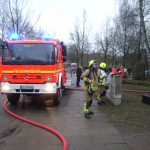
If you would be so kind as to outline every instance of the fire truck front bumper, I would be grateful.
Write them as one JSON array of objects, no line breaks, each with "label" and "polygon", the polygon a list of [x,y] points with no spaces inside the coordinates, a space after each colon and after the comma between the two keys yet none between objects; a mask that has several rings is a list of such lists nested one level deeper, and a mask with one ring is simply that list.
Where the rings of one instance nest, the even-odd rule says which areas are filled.
[{"label": "fire truck front bumper", "polygon": [[40,84],[14,84],[6,82],[1,82],[1,93],[7,94],[8,93],[13,93],[28,94],[48,94],[53,93],[51,94],[56,94],[58,86],[57,87],[56,83],[52,83]]}]

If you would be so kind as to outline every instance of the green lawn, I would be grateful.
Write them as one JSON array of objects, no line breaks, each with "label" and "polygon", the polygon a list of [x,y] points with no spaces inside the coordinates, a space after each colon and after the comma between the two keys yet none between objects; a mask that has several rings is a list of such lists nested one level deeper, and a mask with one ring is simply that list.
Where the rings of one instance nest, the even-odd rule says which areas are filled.
[{"label": "green lawn", "polygon": [[[142,103],[142,97],[143,93],[130,93],[124,92],[126,93],[122,93],[122,102],[120,106],[116,106],[112,105],[109,101],[107,105],[104,105],[100,108],[106,113],[107,113],[111,120],[114,124],[124,136],[127,136],[140,133],[147,132],[147,131],[150,132],[150,105],[145,105],[147,104]],[[150,90],[150,87],[148,86],[131,85],[123,84],[123,89],[145,90]]]}]

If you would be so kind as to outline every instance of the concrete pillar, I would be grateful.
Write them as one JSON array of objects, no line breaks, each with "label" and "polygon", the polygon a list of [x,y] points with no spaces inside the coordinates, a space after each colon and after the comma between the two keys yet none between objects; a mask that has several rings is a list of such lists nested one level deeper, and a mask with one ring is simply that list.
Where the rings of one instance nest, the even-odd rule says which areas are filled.
[{"label": "concrete pillar", "polygon": [[111,77],[109,77],[109,88],[107,92],[107,96],[114,105],[120,105],[121,104],[121,100],[122,96],[121,95],[122,87],[121,76],[119,75],[114,75]]}]

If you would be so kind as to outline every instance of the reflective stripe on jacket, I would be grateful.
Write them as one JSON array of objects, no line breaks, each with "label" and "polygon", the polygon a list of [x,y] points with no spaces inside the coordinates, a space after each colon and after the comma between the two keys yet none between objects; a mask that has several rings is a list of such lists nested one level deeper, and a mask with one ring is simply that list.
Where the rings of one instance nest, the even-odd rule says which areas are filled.
[{"label": "reflective stripe on jacket", "polygon": [[94,87],[97,87],[98,83],[98,72],[92,71],[89,69],[85,70],[82,74],[81,77],[83,80],[86,87],[89,83],[88,84],[89,80],[91,80]]}]

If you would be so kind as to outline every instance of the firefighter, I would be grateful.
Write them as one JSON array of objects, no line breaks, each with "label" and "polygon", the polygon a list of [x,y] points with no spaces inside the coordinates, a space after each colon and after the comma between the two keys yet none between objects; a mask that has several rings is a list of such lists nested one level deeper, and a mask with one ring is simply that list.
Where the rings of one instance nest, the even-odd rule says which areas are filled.
[{"label": "firefighter", "polygon": [[87,69],[82,73],[81,78],[84,82],[84,112],[85,118],[91,118],[90,114],[94,114],[94,113],[91,108],[92,102],[94,97],[94,93],[96,89],[98,82],[97,78],[98,76],[97,72],[98,68],[97,70],[97,65],[95,61],[96,60],[91,60],[90,62],[89,60],[88,68],[89,69]]},{"label": "firefighter", "polygon": [[97,97],[98,103],[99,105],[104,104],[105,104],[104,98],[106,94],[106,91],[108,88],[107,76],[106,69],[106,63],[102,62],[103,63],[100,63],[99,67],[98,72],[100,76],[98,76],[98,86],[97,90],[98,94]]},{"label": "firefighter", "polygon": [[80,65],[78,65],[76,72],[77,80],[76,81],[76,85],[77,87],[81,87],[80,84],[80,80],[82,72],[82,66]]}]

